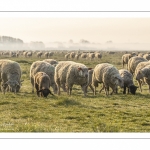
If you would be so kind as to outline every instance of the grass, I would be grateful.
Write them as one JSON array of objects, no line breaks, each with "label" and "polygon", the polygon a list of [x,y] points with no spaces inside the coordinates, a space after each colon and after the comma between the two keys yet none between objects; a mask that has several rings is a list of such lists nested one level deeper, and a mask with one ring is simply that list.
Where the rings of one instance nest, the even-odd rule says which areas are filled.
[{"label": "grass", "polygon": [[[75,84],[73,88],[72,95],[68,96],[65,92],[61,92],[61,96],[53,96],[49,95],[48,98],[41,98],[37,97],[36,93],[31,93],[31,84],[29,78],[29,70],[31,65],[34,61],[38,60],[34,55],[32,59],[25,59],[22,55],[18,58],[8,58],[16,61],[21,65],[22,71],[22,78],[24,81],[20,91],[18,94],[10,93],[9,92],[4,95],[3,93],[0,93],[1,100],[0,101],[0,132],[94,132],[98,133],[105,132],[150,132],[150,96],[147,85],[143,85],[143,91],[141,94],[138,90],[136,95],[127,94],[125,95],[122,94],[122,89],[119,89],[119,94],[110,96],[105,96],[104,92],[100,93],[97,92],[97,96],[93,96],[93,95],[89,88],[87,97],[84,97],[80,87]],[[83,63],[89,67],[94,68],[98,63],[107,62],[114,64],[118,69],[122,68],[121,59],[122,53],[118,53],[111,55],[105,53],[101,60],[96,60],[90,61],[86,59],[79,60],[77,61]],[[55,60],[64,60],[64,55],[59,53],[54,55]],[[101,85],[96,89],[98,90]],[[134,80],[136,85],[137,85],[136,81]],[[41,61],[44,57],[40,59]]]}]

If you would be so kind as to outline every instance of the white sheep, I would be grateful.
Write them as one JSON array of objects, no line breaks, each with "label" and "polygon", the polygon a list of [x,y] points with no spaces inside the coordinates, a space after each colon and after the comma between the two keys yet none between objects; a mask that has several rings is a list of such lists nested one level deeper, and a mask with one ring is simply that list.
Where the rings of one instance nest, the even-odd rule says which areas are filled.
[{"label": "white sheep", "polygon": [[106,63],[101,63],[103,64],[98,64],[94,69],[94,70],[92,78],[92,84],[94,87],[94,95],[96,95],[96,87],[98,87],[98,83],[103,83],[103,86],[101,90],[100,89],[100,93],[105,87],[105,91],[106,95],[109,95],[109,87],[113,88],[112,89],[112,91],[111,95],[113,92],[117,92],[117,88],[119,85],[122,89],[123,87],[123,80],[120,75],[118,69],[113,66],[112,64]]},{"label": "white sheep", "polygon": [[135,80],[140,80],[144,78],[144,81],[148,84],[149,88],[149,94],[150,92],[150,65],[148,65],[146,66],[140,70],[139,69],[135,77],[137,79]]},{"label": "white sheep", "polygon": [[79,85],[80,85],[84,93],[84,95],[85,97],[87,92],[88,78],[88,70],[92,69],[91,68],[87,68],[84,64],[78,63],[71,61],[61,61],[63,62],[58,62],[60,63],[56,66],[55,71],[55,81],[57,85],[58,90],[58,94],[60,94],[60,86],[64,87],[62,88],[68,91],[67,92],[70,96],[71,94],[72,88],[74,84]]},{"label": "white sheep", "polygon": [[51,80],[50,81],[50,85],[53,89],[54,93],[57,93],[57,87],[54,80],[55,67],[52,65],[46,62],[42,61],[36,61],[34,62],[33,62],[30,68],[30,79],[32,86],[32,92],[34,92],[34,77],[37,72],[44,72],[49,76]]},{"label": "white sheep", "polygon": [[128,62],[128,71],[133,75],[137,66],[140,62],[148,61],[149,60],[142,58],[144,57],[135,56],[131,58],[130,58]]},{"label": "white sheep", "polygon": [[131,94],[134,94],[134,96],[138,87],[134,85],[133,80],[133,76],[128,70],[124,69],[120,69],[119,72],[120,76],[123,78],[124,84],[124,89],[123,94],[126,94],[126,88],[128,88],[128,93],[131,92]]},{"label": "white sheep", "polygon": [[[135,76],[137,76],[137,74],[139,71],[140,70],[145,67],[145,66],[150,65],[150,61],[143,61],[145,62],[140,62],[137,66],[135,70]],[[144,84],[144,78],[143,78],[139,80],[137,80],[141,93],[142,91],[142,84]]]},{"label": "white sheep", "polygon": [[17,62],[5,59],[4,60],[0,60],[0,82],[2,82],[1,87],[1,88],[5,95],[5,91],[7,87],[8,88],[10,92],[15,92],[13,93],[19,92],[21,86],[21,82],[23,82],[19,79],[21,79],[21,74],[22,74],[20,65]]}]

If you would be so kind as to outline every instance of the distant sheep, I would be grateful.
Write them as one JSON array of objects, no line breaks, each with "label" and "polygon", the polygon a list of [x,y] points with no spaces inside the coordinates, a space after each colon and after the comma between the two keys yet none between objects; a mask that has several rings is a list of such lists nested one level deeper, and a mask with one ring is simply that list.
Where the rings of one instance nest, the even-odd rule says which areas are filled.
[{"label": "distant sheep", "polygon": [[37,72],[34,77],[34,87],[35,87],[37,92],[37,96],[41,96],[40,95],[43,97],[47,97],[49,93],[50,94],[53,95],[50,90],[49,87],[50,89],[50,79],[48,75],[44,72]]},{"label": "distant sheep", "polygon": [[150,60],[150,54],[144,54],[143,57],[144,58],[148,60]]},{"label": "distant sheep", "polygon": [[58,64],[58,61],[57,61],[53,59],[45,59],[42,61],[47,62],[52,65],[55,66]]},{"label": "distant sheep", "polygon": [[38,52],[37,55],[38,58],[42,58],[40,57],[44,54],[42,52]]},{"label": "distant sheep", "polygon": [[134,52],[133,54],[124,54],[122,57],[122,61],[123,69],[125,64],[126,64],[128,69],[128,63],[129,59],[135,56]]},{"label": "distant sheep", "polygon": [[130,59],[128,63],[128,71],[133,75],[137,66],[140,62],[148,61],[148,60],[143,58],[143,57],[136,56],[131,58]]}]

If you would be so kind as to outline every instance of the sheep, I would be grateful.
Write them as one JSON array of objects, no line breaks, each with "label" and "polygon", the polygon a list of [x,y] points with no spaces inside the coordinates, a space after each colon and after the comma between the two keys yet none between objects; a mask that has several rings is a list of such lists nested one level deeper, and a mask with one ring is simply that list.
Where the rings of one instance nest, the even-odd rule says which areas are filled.
[{"label": "sheep", "polygon": [[139,53],[138,56],[143,57],[144,53]]},{"label": "sheep", "polygon": [[48,75],[44,72],[37,72],[34,77],[34,86],[36,89],[38,98],[41,94],[42,97],[46,97],[47,99],[48,94],[49,94],[53,95],[49,88],[50,88],[50,79]]},{"label": "sheep", "polygon": [[57,85],[58,93],[59,96],[60,94],[60,86],[62,85],[63,90],[67,90],[68,95],[71,95],[72,88],[74,84],[79,85],[80,85],[84,93],[84,95],[85,97],[87,92],[88,78],[88,70],[92,69],[91,68],[87,68],[84,64],[78,63],[71,61],[61,61],[63,62],[58,62],[60,63],[56,66],[55,71],[55,81]]},{"label": "sheep", "polygon": [[49,57],[53,56],[54,54],[54,52],[49,52]]},{"label": "sheep", "polygon": [[45,52],[44,54],[45,58],[48,58],[49,56],[49,52]]},{"label": "sheep", "polygon": [[26,57],[27,57],[27,53],[29,52],[26,51],[22,53],[24,54],[23,55]]},{"label": "sheep", "polygon": [[50,85],[53,89],[54,93],[57,93],[57,89],[54,79],[55,67],[52,65],[46,62],[42,61],[36,61],[34,62],[33,62],[30,68],[30,79],[32,86],[32,93],[34,93],[34,77],[37,72],[44,72],[49,76],[51,80],[50,81]]},{"label": "sheep", "polygon": [[149,60],[142,58],[144,57],[135,56],[131,58],[130,58],[128,62],[128,71],[133,75],[137,66],[140,62],[148,61]]},{"label": "sheep", "polygon": [[[145,67],[145,66],[150,65],[150,61],[146,61],[144,62],[140,62],[137,66],[135,70],[135,76],[137,76],[138,71]],[[137,80],[139,87],[139,88],[142,93],[142,84],[144,84],[144,78],[143,78],[139,80]]]},{"label": "sheep", "polygon": [[100,93],[105,87],[105,94],[108,95],[109,95],[109,87],[113,88],[112,89],[111,95],[112,94],[114,93],[112,92],[117,92],[117,86],[121,86],[119,87],[123,88],[123,80],[120,75],[118,69],[113,66],[112,64],[106,63],[101,63],[103,64],[99,64],[95,66],[93,73],[92,80],[92,84],[94,87],[94,95],[96,95],[96,87],[98,87],[98,83],[103,83],[103,86],[101,90],[100,89]]},{"label": "sheep", "polygon": [[83,58],[87,58],[87,53],[82,53],[80,57]]},{"label": "sheep", "polygon": [[8,88],[10,92],[14,92],[15,93],[19,92],[21,86],[21,82],[22,82],[24,81],[22,80],[23,81],[19,80],[21,79],[21,74],[22,74],[20,65],[17,62],[5,59],[4,60],[0,60],[0,82],[2,82],[1,84],[1,88],[4,94],[5,94],[6,88]]},{"label": "sheep", "polygon": [[144,54],[143,57],[144,58],[148,60],[150,60],[150,54]]},{"label": "sheep", "polygon": [[124,89],[123,94],[126,94],[126,88],[128,88],[128,93],[131,92],[131,94],[135,95],[136,91],[138,87],[134,85],[133,80],[133,76],[128,70],[124,69],[120,69],[119,72],[120,76],[123,78],[124,84]]},{"label": "sheep", "polygon": [[65,55],[65,59],[67,59],[67,61],[70,55],[70,53],[68,53]]},{"label": "sheep", "polygon": [[133,54],[124,54],[122,57],[122,63],[123,69],[125,64],[126,64],[128,69],[128,63],[129,59],[135,56],[134,52]]},{"label": "sheep", "polygon": [[78,60],[81,55],[81,53],[77,53],[75,56],[75,59]]},{"label": "sheep", "polygon": [[59,62],[53,59],[45,59],[42,61],[50,63],[51,65],[56,66],[58,63]]},{"label": "sheep", "polygon": [[95,54],[95,58],[100,59],[102,58],[102,54],[97,52]]},{"label": "sheep", "polygon": [[146,66],[140,70],[139,69],[135,77],[137,79],[135,80],[140,80],[144,78],[144,81],[148,84],[149,88],[149,94],[150,92],[150,65],[148,65]]},{"label": "sheep", "polygon": [[88,56],[90,60],[93,60],[95,56],[95,54],[93,53],[89,53],[89,55]]},{"label": "sheep", "polygon": [[37,55],[38,58],[42,58],[41,57],[43,53],[42,52],[38,52]]},{"label": "sheep", "polygon": [[70,54],[70,58],[73,59],[75,58],[75,52],[71,52]]},{"label": "sheep", "polygon": [[27,52],[26,57],[27,57],[31,58],[32,56],[32,52]]}]

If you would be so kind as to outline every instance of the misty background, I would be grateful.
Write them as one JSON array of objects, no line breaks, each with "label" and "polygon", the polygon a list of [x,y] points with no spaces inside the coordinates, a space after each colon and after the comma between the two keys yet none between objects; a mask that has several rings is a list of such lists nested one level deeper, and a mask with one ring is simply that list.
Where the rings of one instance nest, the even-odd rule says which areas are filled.
[{"label": "misty background", "polygon": [[0,36],[0,50],[105,50],[114,51],[114,50],[118,51],[123,50],[121,51],[132,50],[150,50],[150,43],[113,43],[113,41],[107,41],[104,43],[97,43],[91,42],[87,40],[83,39],[79,40],[79,42],[75,42],[71,39],[66,42],[62,42],[58,41],[54,42],[49,42],[45,43],[41,41],[32,41],[28,43],[25,43],[22,39],[6,36]]}]

